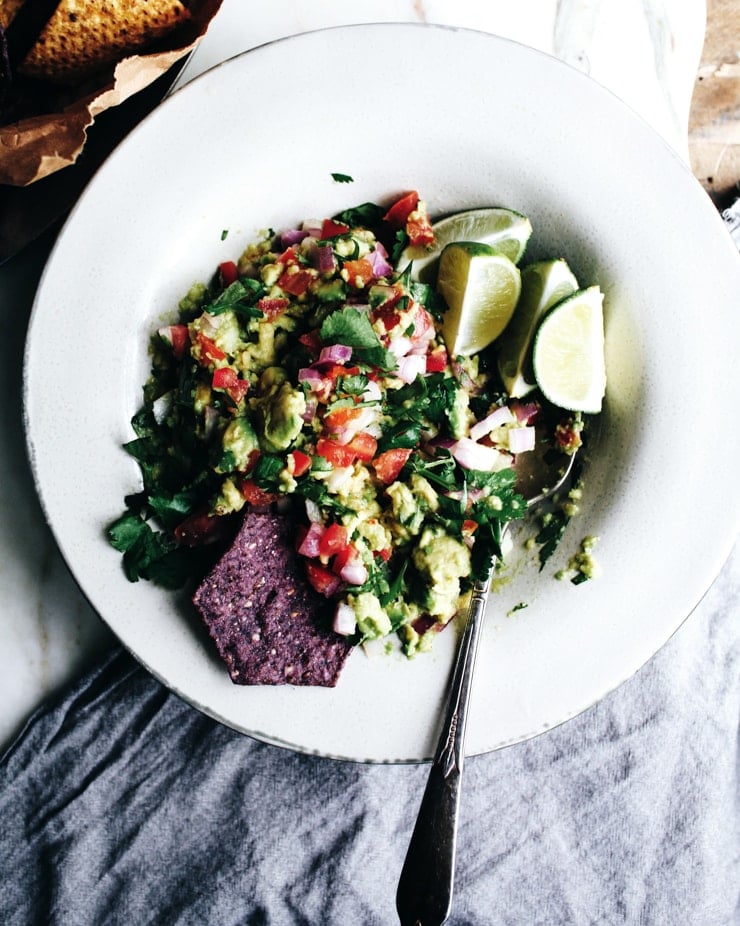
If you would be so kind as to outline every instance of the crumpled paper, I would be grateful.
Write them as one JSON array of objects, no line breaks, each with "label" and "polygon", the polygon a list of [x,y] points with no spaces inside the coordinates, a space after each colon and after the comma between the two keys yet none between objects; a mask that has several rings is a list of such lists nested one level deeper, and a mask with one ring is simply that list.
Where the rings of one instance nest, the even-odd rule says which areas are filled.
[{"label": "crumpled paper", "polygon": [[117,63],[112,76],[107,82],[91,91],[88,86],[79,98],[58,111],[28,117],[0,128],[0,184],[26,186],[74,163],[84,149],[89,128],[100,113],[121,103],[156,80],[195,48],[205,34],[211,21],[220,8],[222,0],[202,0],[191,5],[191,22],[172,33],[169,50],[128,56]]}]

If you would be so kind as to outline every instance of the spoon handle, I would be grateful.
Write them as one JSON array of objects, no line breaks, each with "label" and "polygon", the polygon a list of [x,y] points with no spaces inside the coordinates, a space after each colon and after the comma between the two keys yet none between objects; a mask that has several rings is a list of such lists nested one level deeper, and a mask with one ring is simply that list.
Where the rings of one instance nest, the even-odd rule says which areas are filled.
[{"label": "spoon handle", "polygon": [[449,916],[453,891],[458,812],[464,757],[464,741],[472,678],[486,601],[491,579],[490,573],[486,580],[477,582],[473,589],[465,628],[457,654],[444,722],[397,889],[396,904],[402,926],[441,926]]}]

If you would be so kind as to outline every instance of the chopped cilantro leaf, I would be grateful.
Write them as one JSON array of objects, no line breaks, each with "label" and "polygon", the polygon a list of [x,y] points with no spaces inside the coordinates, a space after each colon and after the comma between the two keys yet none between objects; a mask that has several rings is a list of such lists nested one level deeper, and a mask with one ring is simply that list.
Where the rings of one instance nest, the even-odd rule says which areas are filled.
[{"label": "chopped cilantro leaf", "polygon": [[324,319],[320,331],[322,342],[326,344],[341,344],[353,348],[355,357],[373,366],[388,370],[395,368],[396,362],[394,355],[382,346],[367,315],[360,312],[350,306],[345,306],[343,309],[333,312]]},{"label": "chopped cilantro leaf", "polygon": [[260,488],[267,491],[274,491],[278,489],[280,485],[280,475],[286,465],[284,460],[280,457],[270,454],[263,453],[259,457],[251,473],[250,477],[255,483]]},{"label": "chopped cilantro leaf", "polygon": [[336,172],[332,172],[331,176],[334,181],[338,183],[351,183],[355,181],[352,176],[342,173]]},{"label": "chopped cilantro leaf", "polygon": [[262,318],[263,314],[260,310],[253,307],[253,303],[264,294],[264,287],[259,281],[245,278],[233,282],[209,304],[204,306],[204,310],[212,315],[217,315],[229,310],[251,317]]},{"label": "chopped cilantro leaf", "polygon": [[382,207],[374,203],[368,202],[363,204],[347,209],[333,216],[334,220],[342,222],[350,227],[366,227],[374,230],[381,222],[385,212]]},{"label": "chopped cilantro leaf", "polygon": [[403,252],[407,246],[409,241],[408,235],[402,228],[396,232],[391,253],[391,261],[393,264],[397,264]]}]

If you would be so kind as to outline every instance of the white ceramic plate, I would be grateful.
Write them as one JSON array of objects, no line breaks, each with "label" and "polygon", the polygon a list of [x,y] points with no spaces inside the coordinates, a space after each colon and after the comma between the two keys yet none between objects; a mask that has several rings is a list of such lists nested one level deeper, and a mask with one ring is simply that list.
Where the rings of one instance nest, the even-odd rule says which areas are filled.
[{"label": "white ceramic plate", "polygon": [[[25,395],[29,451],[42,503],[61,550],[80,586],[119,638],[154,675],[201,710],[255,737],[303,751],[360,760],[415,761],[431,756],[456,639],[453,631],[440,635],[434,653],[414,659],[354,653],[336,690],[233,687],[200,627],[176,595],[124,580],[119,555],[105,543],[104,528],[122,511],[122,496],[139,488],[136,466],[122,450],[148,372],[147,337],[194,281],[208,278],[218,261],[233,258],[264,226],[279,227],[416,188],[434,215],[482,205],[506,205],[530,215],[535,231],[527,258],[564,254],[583,283],[599,283],[606,293],[608,400],[588,477],[588,498],[553,570],[519,566],[510,584],[490,600],[469,724],[468,752],[480,753],[533,736],[576,715],[629,677],[661,647],[699,601],[727,557],[740,520],[736,475],[740,436],[722,424],[721,411],[740,406],[738,366],[733,355],[740,262],[711,203],[682,163],[650,128],[600,86],[548,56],[490,35],[438,27],[381,25],[326,30],[264,46],[217,67],[175,95],[133,133],[96,176],[60,235],[40,285],[27,342]],[[598,534],[602,578],[578,587],[550,577],[586,533]],[[331,172],[350,174],[354,184],[336,184]],[[506,617],[520,600],[530,606]]]}]

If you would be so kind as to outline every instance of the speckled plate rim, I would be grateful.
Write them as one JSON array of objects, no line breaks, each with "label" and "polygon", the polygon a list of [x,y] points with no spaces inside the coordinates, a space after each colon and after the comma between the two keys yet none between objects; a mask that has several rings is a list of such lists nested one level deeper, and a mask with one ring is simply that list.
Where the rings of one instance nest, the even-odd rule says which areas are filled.
[{"label": "speckled plate rim", "polygon": [[[693,408],[716,402],[715,381],[737,399],[739,373],[724,337],[740,279],[737,256],[714,208],[691,174],[659,136],[609,92],[562,62],[505,39],[461,29],[404,24],[333,28],[271,43],[231,60],[191,82],[142,123],[99,171],[71,215],[47,263],[35,302],[25,351],[24,402],[28,450],[41,502],[66,562],[86,596],[127,648],[163,683],[205,713],[263,741],[308,753],[371,762],[415,762],[431,756],[456,640],[453,632],[442,634],[433,653],[409,662],[396,655],[354,653],[336,690],[243,689],[232,686],[202,631],[177,596],[124,580],[117,554],[105,544],[104,527],[120,512],[122,496],[138,487],[136,469],[121,449],[147,371],[146,336],[196,278],[206,278],[217,261],[233,257],[266,224],[277,227],[369,199],[388,198],[411,187],[420,189],[434,215],[479,205],[506,205],[531,215],[535,231],[526,260],[563,252],[583,283],[599,282],[606,294],[609,395],[599,441],[588,467],[588,500],[563,555],[586,533],[598,533],[603,577],[576,589],[539,573],[524,557],[514,557],[511,583],[493,597],[483,638],[468,733],[468,753],[483,753],[530,737],[574,717],[635,673],[670,637],[704,595],[731,550],[740,518],[732,461],[740,450],[736,433],[722,460],[699,443],[686,447],[684,422],[674,411],[676,396],[690,381]],[[368,136],[365,111],[342,111],[340,123],[318,105],[315,89],[334,79],[337,51],[354,66],[342,79],[343,99],[367,100],[369,75],[387,103],[371,95],[381,126]],[[704,513],[701,534],[686,496],[686,479],[709,481],[729,502]],[[423,94],[411,94],[419,79],[415,63],[393,53],[410,42],[424,60],[435,62]],[[277,131],[289,114],[292,145]],[[350,174],[353,184],[337,185],[331,172]],[[704,306],[712,305],[717,324],[704,324]],[[696,370],[711,359],[713,382]],[[402,124],[408,144],[390,144]],[[529,607],[506,616],[520,600]]]}]

